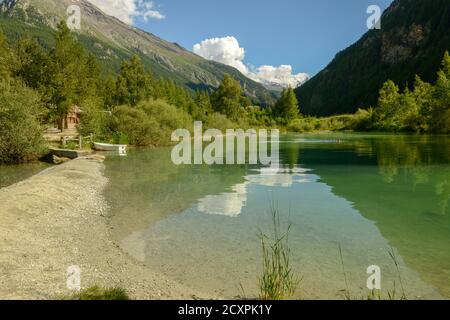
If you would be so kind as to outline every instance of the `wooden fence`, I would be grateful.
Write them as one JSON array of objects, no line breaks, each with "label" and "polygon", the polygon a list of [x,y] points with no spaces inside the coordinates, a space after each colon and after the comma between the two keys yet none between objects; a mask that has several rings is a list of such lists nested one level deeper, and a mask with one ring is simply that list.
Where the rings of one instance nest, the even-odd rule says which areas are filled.
[{"label": "wooden fence", "polygon": [[78,137],[68,136],[63,136],[61,139],[62,146],[63,148],[66,147],[67,143],[71,141],[79,143],[78,144],[78,148],[81,150],[83,147],[83,142],[87,140],[92,144],[94,141],[94,139],[93,134],[90,135],[86,137],[82,137],[80,134]]}]

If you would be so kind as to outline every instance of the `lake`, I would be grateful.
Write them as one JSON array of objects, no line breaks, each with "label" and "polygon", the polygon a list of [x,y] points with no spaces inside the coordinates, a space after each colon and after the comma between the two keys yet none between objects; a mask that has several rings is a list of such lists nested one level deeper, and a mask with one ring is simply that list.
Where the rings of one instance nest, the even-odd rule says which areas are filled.
[{"label": "lake", "polygon": [[[110,223],[114,237],[124,251],[150,268],[206,294],[231,298],[241,296],[258,297],[258,278],[262,271],[260,234],[270,232],[272,226],[271,207],[277,208],[283,227],[291,223],[290,240],[293,267],[302,278],[296,298],[311,299],[343,299],[347,285],[352,298],[364,298],[368,293],[366,286],[368,266],[376,265],[381,268],[383,297],[395,291],[399,298],[403,286],[408,299],[450,298],[450,136],[441,136],[337,133],[328,134],[286,135],[280,138],[281,172],[268,175],[264,168],[243,165],[225,166],[174,166],[170,159],[171,148],[149,149],[131,149],[127,157],[109,157],[106,162],[106,174],[110,182],[105,194],[111,207]],[[400,271],[399,276],[394,262],[387,251],[394,250]],[[339,252],[339,245],[342,249],[342,260]]]},{"label": "lake", "polygon": [[3,188],[9,186],[26,179],[34,175],[51,166],[51,165],[44,162],[40,162],[36,161],[37,162],[30,162],[32,163],[13,165],[0,165],[0,188]]}]

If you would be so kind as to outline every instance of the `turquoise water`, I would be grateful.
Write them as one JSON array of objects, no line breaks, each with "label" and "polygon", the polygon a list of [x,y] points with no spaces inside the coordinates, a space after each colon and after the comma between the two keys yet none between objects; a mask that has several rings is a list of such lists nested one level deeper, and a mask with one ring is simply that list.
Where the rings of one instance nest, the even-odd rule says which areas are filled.
[{"label": "turquoise water", "polygon": [[[258,295],[258,278],[261,273],[261,253],[259,233],[271,231],[271,205],[276,207],[285,226],[292,224],[290,239],[293,267],[303,278],[296,296],[306,299],[326,299],[343,298],[345,286],[344,269],[351,295],[356,298],[366,297],[367,266],[378,265],[382,270],[382,294],[402,291],[398,273],[387,251],[393,247],[399,264],[401,281],[408,299],[450,298],[450,137],[416,135],[344,134],[288,135],[281,138],[280,149],[282,171],[272,175],[264,169],[254,166],[174,166],[170,160],[170,149],[132,149],[127,157],[111,157],[106,162],[106,174],[110,181],[106,196],[111,206],[111,224],[114,236],[124,250],[135,259],[179,282],[207,294],[228,297],[243,296],[254,297]],[[345,267],[343,268],[338,249],[340,244]]]}]

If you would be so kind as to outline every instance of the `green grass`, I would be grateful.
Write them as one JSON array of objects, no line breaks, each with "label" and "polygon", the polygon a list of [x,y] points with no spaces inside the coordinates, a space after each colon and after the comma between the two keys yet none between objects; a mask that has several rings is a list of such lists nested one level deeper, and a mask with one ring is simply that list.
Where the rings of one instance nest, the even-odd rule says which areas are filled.
[{"label": "green grass", "polygon": [[281,230],[281,225],[278,211],[272,208],[273,235],[269,236],[261,233],[260,237],[262,246],[263,264],[263,273],[259,280],[260,296],[260,300],[282,300],[292,298],[296,291],[301,280],[296,274],[292,268],[290,260],[291,255],[291,251],[289,247],[289,234],[291,226],[289,225],[284,233]]},{"label": "green grass", "polygon": [[338,248],[339,250],[340,260],[344,277],[346,288],[344,291],[345,298],[348,300],[351,300],[351,296],[348,282],[346,270],[342,253],[342,248],[340,242]]},{"label": "green grass", "polygon": [[96,301],[105,300],[130,300],[129,296],[125,290],[121,288],[101,288],[97,286],[94,286],[89,288],[73,294],[69,296],[63,298],[63,300],[92,300]]},{"label": "green grass", "polygon": [[400,284],[401,290],[401,295],[398,295],[396,282],[394,279],[393,285],[393,289],[387,291],[386,296],[384,296],[381,290],[371,290],[367,296],[361,298],[352,296],[349,287],[346,270],[342,253],[342,248],[339,243],[338,247],[341,265],[346,288],[343,290],[344,296],[346,300],[407,300],[402,278],[399,266],[395,252],[393,248],[388,249],[387,251],[395,266],[397,271],[397,276]]},{"label": "green grass", "polygon": [[[400,284],[401,289],[401,293],[400,300],[407,300],[405,291],[399,266],[395,253],[394,249],[391,247],[388,251],[388,253],[396,267],[398,277]],[[396,285],[394,281],[394,286],[393,291],[388,293],[389,297],[392,301],[396,299]]]}]

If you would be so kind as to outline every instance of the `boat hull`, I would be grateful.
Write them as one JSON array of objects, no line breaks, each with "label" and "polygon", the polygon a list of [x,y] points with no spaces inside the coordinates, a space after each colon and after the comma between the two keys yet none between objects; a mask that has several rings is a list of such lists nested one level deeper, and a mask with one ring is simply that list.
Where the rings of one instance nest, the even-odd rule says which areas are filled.
[{"label": "boat hull", "polygon": [[127,145],[120,145],[110,144],[98,143],[94,143],[94,149],[98,151],[113,151],[122,152],[126,152]]}]

